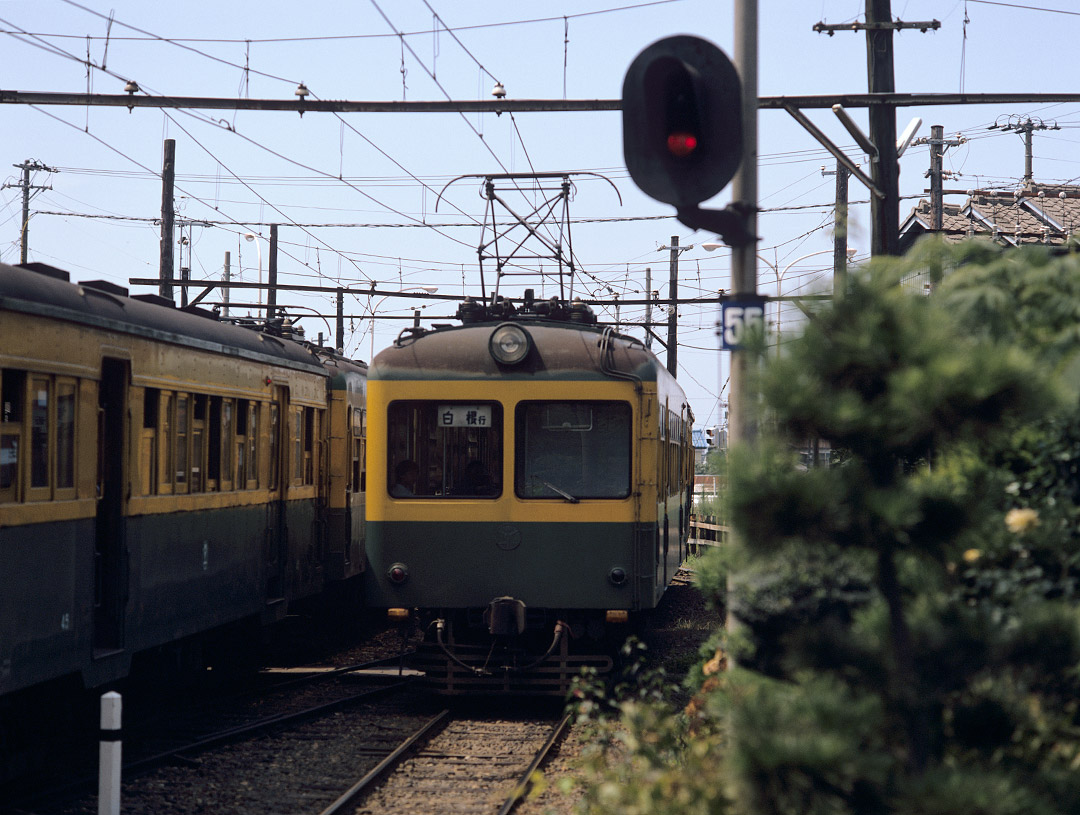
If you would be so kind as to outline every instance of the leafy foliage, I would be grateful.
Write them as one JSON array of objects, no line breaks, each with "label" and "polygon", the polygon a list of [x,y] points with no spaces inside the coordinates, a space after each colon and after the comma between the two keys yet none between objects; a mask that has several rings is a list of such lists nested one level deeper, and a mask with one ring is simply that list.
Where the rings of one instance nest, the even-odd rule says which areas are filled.
[{"label": "leafy foliage", "polygon": [[[590,812],[686,812],[972,815],[1080,812],[1080,615],[1075,604],[1080,578],[1080,269],[1077,256],[1055,257],[1041,251],[1002,251],[982,243],[949,248],[929,241],[907,258],[880,261],[852,275],[846,293],[819,311],[782,358],[764,360],[757,386],[766,415],[759,439],[731,452],[729,516],[739,534],[737,547],[698,564],[703,589],[725,599],[741,625],[716,637],[692,679],[697,694],[684,712],[619,704],[620,752],[591,767],[600,779],[617,767],[626,790],[593,795],[587,803]],[[834,466],[802,470],[789,451],[807,438],[822,439],[840,453]],[[930,298],[901,285],[913,272],[928,272],[937,289]]]}]

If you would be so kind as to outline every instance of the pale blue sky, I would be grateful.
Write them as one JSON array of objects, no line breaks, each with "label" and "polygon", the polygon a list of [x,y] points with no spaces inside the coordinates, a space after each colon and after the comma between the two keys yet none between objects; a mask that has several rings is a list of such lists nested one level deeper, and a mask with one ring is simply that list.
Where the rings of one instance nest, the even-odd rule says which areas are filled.
[{"label": "pale blue sky", "polygon": [[[74,279],[152,277],[157,275],[158,228],[144,219],[159,217],[162,140],[177,141],[177,192],[181,219],[280,222],[282,283],[337,285],[375,279],[380,289],[438,285],[441,294],[477,293],[477,227],[417,228],[398,224],[483,219],[483,202],[473,181],[455,184],[436,214],[435,196],[456,175],[492,172],[585,170],[604,174],[618,186],[623,205],[605,182],[581,180],[572,204],[573,228],[573,248],[583,270],[575,291],[590,297],[612,290],[629,299],[640,296],[647,264],[662,296],[666,295],[670,236],[695,246],[680,257],[680,296],[707,294],[730,285],[728,252],[705,253],[697,245],[714,237],[688,230],[669,217],[671,209],[644,197],[625,175],[619,113],[534,113],[511,116],[438,114],[289,114],[6,106],[1,108],[0,181],[18,183],[17,163],[33,158],[62,171],[33,179],[53,187],[32,199],[33,213],[30,225],[30,258],[70,270]],[[0,0],[3,53],[0,87],[8,90],[120,93],[129,77],[151,94],[290,99],[300,80],[320,99],[487,99],[496,76],[512,98],[618,98],[625,69],[637,53],[660,36],[697,33],[732,54],[732,3],[691,0],[647,5],[597,0],[536,4],[393,0],[341,2],[186,2]],[[1080,13],[1063,0],[1045,0],[1029,5],[954,0],[893,0],[893,16],[906,21],[941,20],[937,32],[904,31],[894,38],[898,92],[1065,92],[1080,88],[1073,46],[1080,34]],[[784,269],[784,295],[829,287],[833,189],[833,160],[783,112],[760,112],[760,254]],[[1016,134],[986,129],[1000,117],[1031,116],[1062,128],[1035,133],[1035,180],[1060,183],[1080,177],[1076,145],[1080,105],[901,109],[898,131],[915,115],[923,118],[922,137],[934,123],[968,140],[946,153],[947,188],[1014,187],[1023,173],[1023,143]],[[760,0],[760,92],[762,96],[866,91],[865,34],[843,32],[830,37],[811,30],[816,22],[841,23],[862,19],[863,0]],[[685,307],[680,318],[680,375],[700,424],[715,423],[725,366],[716,346],[714,309]],[[219,277],[226,250],[245,281],[257,278],[257,254],[239,235],[253,228],[226,224],[192,228],[190,262],[194,279]],[[17,263],[21,194],[11,187],[0,191],[0,260]],[[928,149],[913,145],[901,161],[902,216],[927,186]],[[810,111],[811,118],[864,167],[866,161],[829,111]],[[368,320],[356,319],[347,324],[347,351],[366,360],[371,346]],[[869,243],[868,207],[854,204],[850,243],[865,258]],[[401,323],[377,323],[375,350],[391,341]],[[332,314],[330,298],[279,297]],[[379,312],[405,314],[414,303],[388,298]],[[774,294],[775,274],[762,262],[759,287]],[[451,304],[427,305],[424,319],[452,314]],[[369,304],[364,297],[346,304],[346,314],[364,315]],[[302,321],[310,337],[329,328],[310,316]],[[867,192],[852,180],[851,201],[866,201]],[[432,34],[436,15],[455,32]],[[89,58],[117,76],[85,68]],[[641,310],[622,309],[622,318],[641,319]],[[361,223],[370,227],[294,225]],[[504,290],[516,296],[526,281]],[[796,321],[785,309],[785,330]]]}]

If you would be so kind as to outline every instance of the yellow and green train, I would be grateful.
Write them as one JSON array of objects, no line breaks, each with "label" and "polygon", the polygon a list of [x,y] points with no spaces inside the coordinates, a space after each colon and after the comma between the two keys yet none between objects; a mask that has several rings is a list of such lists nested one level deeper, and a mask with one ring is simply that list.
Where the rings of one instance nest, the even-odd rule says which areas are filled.
[{"label": "yellow and green train", "polygon": [[691,414],[684,391],[642,342],[598,326],[590,309],[582,303],[535,302],[528,291],[519,310],[502,300],[491,307],[467,301],[459,311],[462,326],[407,330],[372,361],[368,382],[368,458],[366,603],[400,619],[418,619],[426,634],[415,661],[432,685],[447,693],[492,692],[561,693],[582,665],[609,668],[614,648],[659,601],[686,552],[692,479]]},{"label": "yellow and green train", "polygon": [[181,309],[155,295],[129,297],[124,289],[100,280],[73,284],[65,272],[37,264],[21,267],[0,264],[0,699],[59,680],[76,680],[88,687],[102,686],[127,676],[136,655],[170,654],[175,665],[194,660],[209,637],[281,619],[292,606],[333,593],[356,597],[350,613],[357,613],[364,560],[364,409],[367,366],[273,332],[237,326],[198,308]]},{"label": "yellow and green train", "polygon": [[678,383],[640,342],[598,325],[587,306],[526,298],[520,308],[466,302],[459,311],[462,326],[407,330],[369,366],[264,326],[240,326],[197,308],[179,308],[155,295],[134,296],[104,281],[71,282],[66,273],[43,265],[0,266],[0,712],[16,707],[20,693],[65,681],[98,688],[128,676],[138,655],[166,656],[175,665],[196,663],[206,642],[230,642],[306,603],[332,601],[343,619],[356,619],[366,608],[422,623],[428,636],[416,659],[432,684],[448,692],[495,691],[562,692],[582,664],[608,667],[617,642],[656,605],[686,552],[692,463],[690,410]]}]

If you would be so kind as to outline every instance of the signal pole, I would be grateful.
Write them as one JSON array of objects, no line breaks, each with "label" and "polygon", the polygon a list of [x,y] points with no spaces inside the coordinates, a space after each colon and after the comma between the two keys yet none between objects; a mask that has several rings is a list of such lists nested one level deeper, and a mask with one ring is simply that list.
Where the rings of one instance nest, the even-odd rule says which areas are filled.
[{"label": "signal pole", "polygon": [[[734,61],[742,83],[742,137],[743,153],[739,168],[733,179],[732,197],[735,204],[741,205],[745,214],[745,229],[755,239],[747,245],[732,247],[732,295],[739,301],[757,296],[757,263],[758,151],[757,106],[758,94],[758,0],[736,0],[734,11]],[[730,359],[729,435],[732,444],[751,440],[755,434],[750,410],[751,402],[748,392],[749,360],[746,351],[732,351]]]},{"label": "signal pole", "polygon": [[30,171],[42,171],[52,173],[59,172],[38,161],[29,159],[20,164],[12,165],[22,170],[22,181],[18,184],[4,184],[2,188],[20,187],[22,191],[22,220],[20,232],[20,263],[25,265],[28,261],[28,240],[29,206],[32,190],[41,191],[52,189],[51,185],[31,185]]}]

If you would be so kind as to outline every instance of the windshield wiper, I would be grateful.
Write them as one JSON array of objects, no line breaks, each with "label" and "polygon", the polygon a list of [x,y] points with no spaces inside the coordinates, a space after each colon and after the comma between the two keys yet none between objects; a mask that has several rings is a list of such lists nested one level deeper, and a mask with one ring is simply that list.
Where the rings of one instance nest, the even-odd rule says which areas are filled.
[{"label": "windshield wiper", "polygon": [[561,496],[570,503],[575,504],[580,502],[578,498],[570,494],[553,484],[545,480],[534,474],[529,477],[539,482]]}]

